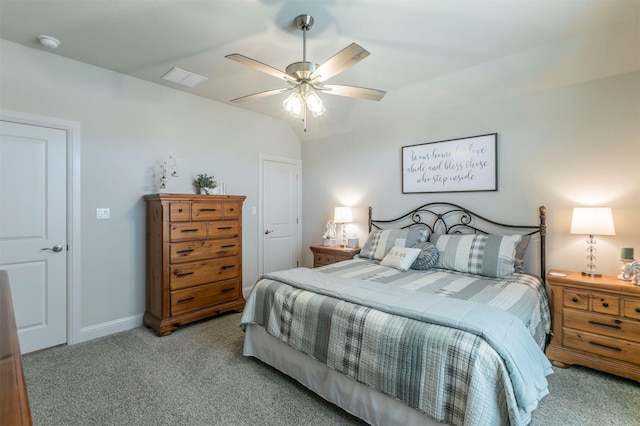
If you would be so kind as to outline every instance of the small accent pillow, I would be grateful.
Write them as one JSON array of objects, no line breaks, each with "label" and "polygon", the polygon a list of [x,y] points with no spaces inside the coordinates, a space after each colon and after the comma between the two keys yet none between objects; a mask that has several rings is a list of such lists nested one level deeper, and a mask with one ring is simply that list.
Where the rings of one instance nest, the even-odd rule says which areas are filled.
[{"label": "small accent pillow", "polygon": [[422,251],[418,248],[413,248],[393,246],[381,261],[380,265],[394,268],[404,272],[408,270]]},{"label": "small accent pillow", "polygon": [[430,232],[428,228],[424,226],[412,227],[414,228],[396,229],[374,230],[370,234],[359,255],[361,257],[377,260],[382,260],[389,250],[394,246],[403,247],[413,247],[416,243],[425,242],[429,239]]},{"label": "small accent pillow", "polygon": [[420,270],[428,270],[435,266],[437,262],[438,258],[438,251],[437,247],[433,244],[429,242],[425,242],[421,243],[414,244],[414,248],[419,248],[421,251],[417,258],[411,266],[411,269]]},{"label": "small accent pillow", "polygon": [[438,259],[436,267],[466,273],[501,278],[511,275],[515,270],[515,255],[516,247],[522,239],[522,235],[505,236],[480,234],[458,235],[451,235],[435,234],[432,239],[438,250]]}]

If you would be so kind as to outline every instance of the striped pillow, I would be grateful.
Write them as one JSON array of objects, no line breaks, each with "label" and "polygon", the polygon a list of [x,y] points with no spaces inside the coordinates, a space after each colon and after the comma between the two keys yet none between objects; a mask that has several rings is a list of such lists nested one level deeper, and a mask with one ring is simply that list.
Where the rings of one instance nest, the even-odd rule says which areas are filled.
[{"label": "striped pillow", "polygon": [[521,235],[505,236],[480,234],[460,235],[452,235],[434,234],[431,240],[436,246],[438,250],[438,260],[435,267],[466,273],[501,278],[511,275],[515,269],[515,250],[522,237]]},{"label": "striped pillow", "polygon": [[411,247],[420,242],[425,242],[429,239],[430,231],[426,226],[401,229],[394,229],[376,230],[371,232],[359,255],[361,257],[377,260],[382,260],[389,250],[394,246],[405,247]]}]

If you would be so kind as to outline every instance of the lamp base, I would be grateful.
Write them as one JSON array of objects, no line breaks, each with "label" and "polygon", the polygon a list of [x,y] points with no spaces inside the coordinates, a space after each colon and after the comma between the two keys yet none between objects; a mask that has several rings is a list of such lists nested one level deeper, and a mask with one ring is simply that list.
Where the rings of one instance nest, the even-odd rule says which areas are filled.
[{"label": "lamp base", "polygon": [[581,274],[584,276],[588,276],[593,278],[598,277],[602,277],[602,274],[600,273],[585,271],[584,270]]}]

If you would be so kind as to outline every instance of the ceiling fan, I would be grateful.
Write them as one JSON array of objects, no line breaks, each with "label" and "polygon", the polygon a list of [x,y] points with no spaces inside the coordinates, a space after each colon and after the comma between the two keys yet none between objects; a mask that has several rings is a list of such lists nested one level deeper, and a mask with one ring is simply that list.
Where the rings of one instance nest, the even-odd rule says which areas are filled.
[{"label": "ceiling fan", "polygon": [[306,32],[312,28],[314,21],[312,16],[305,14],[296,17],[294,22],[303,33],[303,61],[295,62],[287,66],[284,72],[254,59],[237,53],[226,55],[225,57],[290,83],[290,87],[269,90],[233,99],[230,102],[241,102],[258,99],[289,91],[294,91],[283,103],[284,108],[293,116],[304,120],[306,132],[306,116],[308,110],[315,117],[323,113],[325,109],[320,98],[314,91],[334,95],[353,98],[380,101],[387,92],[381,90],[352,86],[325,84],[326,80],[346,70],[368,56],[369,52],[357,44],[353,43],[337,53],[321,65],[306,60]]}]

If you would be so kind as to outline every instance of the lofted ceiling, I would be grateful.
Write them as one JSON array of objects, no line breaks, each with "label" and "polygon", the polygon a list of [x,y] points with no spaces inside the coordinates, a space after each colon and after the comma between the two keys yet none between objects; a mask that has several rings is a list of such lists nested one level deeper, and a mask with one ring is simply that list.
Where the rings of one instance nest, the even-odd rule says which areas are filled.
[{"label": "lofted ceiling", "polygon": [[[550,88],[640,70],[640,0],[414,0],[333,0],[311,1],[261,0],[126,0],[44,0],[0,0],[0,38],[190,93],[250,111],[287,121],[302,140],[318,139],[374,126],[394,125],[399,119],[416,118],[442,110],[517,96]],[[284,71],[288,64],[302,60],[302,34],[293,21],[300,14],[311,14],[316,22],[307,35],[307,60],[320,64],[354,41],[372,54],[328,82],[387,90],[387,95],[379,102],[322,95],[327,111],[321,118],[310,118],[306,134],[299,121],[288,117],[281,105],[288,92],[244,103],[230,103],[230,99],[287,86],[284,82],[225,58],[227,54],[240,53]],[[191,89],[161,79],[174,66],[206,77],[208,81]],[[36,38],[42,33],[58,38],[62,44],[56,49],[45,49]]]}]

